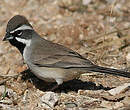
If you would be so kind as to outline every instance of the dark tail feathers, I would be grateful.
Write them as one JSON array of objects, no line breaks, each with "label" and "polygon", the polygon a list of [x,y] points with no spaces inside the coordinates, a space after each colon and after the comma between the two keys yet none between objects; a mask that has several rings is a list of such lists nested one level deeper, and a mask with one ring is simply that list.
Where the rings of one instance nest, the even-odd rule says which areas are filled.
[{"label": "dark tail feathers", "polygon": [[121,70],[114,69],[103,67],[94,65],[93,67],[89,67],[88,71],[89,70],[93,72],[98,72],[110,74],[114,75],[121,76],[125,77],[130,78],[130,72],[126,72]]}]

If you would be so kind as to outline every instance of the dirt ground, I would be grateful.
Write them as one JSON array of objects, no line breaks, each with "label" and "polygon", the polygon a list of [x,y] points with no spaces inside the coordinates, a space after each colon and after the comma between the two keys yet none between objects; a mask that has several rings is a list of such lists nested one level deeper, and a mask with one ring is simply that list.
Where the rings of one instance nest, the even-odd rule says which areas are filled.
[{"label": "dirt ground", "polygon": [[[53,92],[47,90],[51,87],[56,84],[49,84],[45,82],[40,80],[36,77],[27,69],[27,65],[23,61],[23,59],[18,50],[7,42],[3,42],[2,39],[5,34],[6,26],[9,19],[15,15],[19,14],[26,16],[37,32],[44,38],[49,40],[63,45],[72,49],[76,51],[96,64],[106,67],[114,68],[126,71],[130,71],[130,0],[0,0],[0,110],[49,110],[53,109],[58,110],[130,110],[130,79],[122,77],[109,75],[98,73],[87,73],[83,74],[78,78],[72,81],[66,82]],[[118,88],[122,87],[121,90]],[[28,70],[24,72],[24,70]]]}]

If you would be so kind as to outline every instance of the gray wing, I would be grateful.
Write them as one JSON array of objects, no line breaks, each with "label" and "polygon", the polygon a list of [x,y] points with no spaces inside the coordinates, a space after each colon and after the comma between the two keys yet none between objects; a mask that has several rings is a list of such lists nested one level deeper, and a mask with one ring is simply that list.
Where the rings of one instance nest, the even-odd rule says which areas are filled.
[{"label": "gray wing", "polygon": [[31,62],[35,65],[42,66],[40,67],[57,68],[62,68],[66,69],[71,68],[83,68],[88,71],[98,72],[110,74],[126,77],[129,77],[130,79],[130,74],[129,72],[125,72],[120,70],[114,69],[103,67],[98,66],[93,64],[90,60],[86,59],[79,54],[70,49],[67,48],[61,45],[57,44],[44,40],[42,41],[43,40],[39,41],[37,45],[33,45],[32,48],[33,49],[32,54],[30,57]]},{"label": "gray wing", "polygon": [[[49,41],[42,41],[41,43],[37,44],[37,47],[33,47],[33,50],[36,50],[32,52],[31,59],[34,59],[30,61],[35,65],[37,65],[43,67],[48,67],[52,68],[50,67],[57,68],[76,68],[80,67],[81,68],[93,66],[93,63],[90,61],[86,59],[76,52],[75,52],[72,50],[61,45],[53,43]],[[39,51],[40,50],[42,51]]]}]

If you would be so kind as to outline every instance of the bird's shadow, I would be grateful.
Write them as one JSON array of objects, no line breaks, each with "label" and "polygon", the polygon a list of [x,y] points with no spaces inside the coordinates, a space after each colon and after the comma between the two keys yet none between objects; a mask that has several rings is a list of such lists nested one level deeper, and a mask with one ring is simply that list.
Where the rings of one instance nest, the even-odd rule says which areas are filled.
[{"label": "bird's shadow", "polygon": [[[58,86],[58,88],[53,91],[59,92],[63,91],[67,92],[72,91],[75,91],[76,92],[81,89],[82,90],[109,90],[112,88],[102,86],[101,84],[97,86],[94,82],[84,82],[80,80],[76,79],[66,82],[62,83],[64,84]],[[22,80],[26,81],[30,81],[31,83],[35,85],[35,87],[39,89],[40,90],[45,91],[49,90],[55,86],[57,84],[55,83],[49,83],[39,79],[28,69],[20,73],[24,74],[22,76]]]}]

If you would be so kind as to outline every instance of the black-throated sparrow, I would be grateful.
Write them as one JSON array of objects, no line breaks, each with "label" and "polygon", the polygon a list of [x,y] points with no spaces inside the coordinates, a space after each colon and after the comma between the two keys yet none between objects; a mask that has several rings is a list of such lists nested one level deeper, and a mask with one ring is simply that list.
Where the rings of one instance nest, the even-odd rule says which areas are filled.
[{"label": "black-throated sparrow", "polygon": [[6,30],[6,34],[3,40],[8,40],[13,46],[17,47],[23,56],[24,60],[35,75],[39,78],[46,81],[50,82],[54,82],[56,81],[58,85],[62,84],[64,80],[65,81],[72,80],[81,74],[85,72],[97,72],[106,73],[114,75],[122,76],[130,78],[130,72],[121,71],[121,70],[114,69],[98,66],[94,64],[89,60],[85,58],[76,52],[70,49],[63,46],[44,39],[39,36],[38,34],[33,28],[25,17],[20,15],[17,15],[15,16],[9,20]]}]

